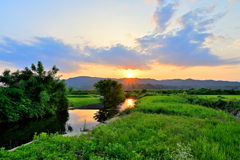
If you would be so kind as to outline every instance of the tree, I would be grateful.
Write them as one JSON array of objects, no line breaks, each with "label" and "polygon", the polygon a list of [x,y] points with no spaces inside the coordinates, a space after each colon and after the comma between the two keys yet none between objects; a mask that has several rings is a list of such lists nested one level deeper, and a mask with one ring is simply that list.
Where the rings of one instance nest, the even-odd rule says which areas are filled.
[{"label": "tree", "polygon": [[100,99],[103,104],[105,108],[116,107],[122,102],[125,100],[124,92],[122,88],[123,85],[114,80],[108,79],[104,79],[106,80],[101,80],[94,84],[94,86],[98,93],[99,94],[104,97]]},{"label": "tree", "polygon": [[[69,102],[67,98],[67,92],[66,85],[64,81],[60,80],[60,77],[56,76],[59,69],[54,65],[50,71],[44,71],[44,66],[43,68],[42,62],[39,61],[36,67],[33,63],[30,70],[27,66],[24,70],[18,70],[12,73],[11,71],[6,69],[0,77],[0,81],[5,87],[1,87],[0,93],[5,94],[5,99],[0,98],[0,102],[9,102],[7,106],[6,103],[2,103],[0,106],[0,110],[6,115],[8,113],[11,115],[16,111],[15,115],[21,115],[19,118],[10,118],[14,116],[0,116],[0,120],[10,120],[15,121],[20,119],[29,118],[36,118],[44,116],[46,114],[56,114],[56,112],[67,109],[69,105]],[[14,99],[15,95],[20,95],[18,100]],[[24,108],[26,109],[18,110],[14,109],[14,107],[20,108]],[[25,103],[30,102],[31,103]],[[15,116],[13,117],[19,117]]]},{"label": "tree", "polygon": [[71,85],[68,89],[68,94],[70,95],[73,91],[74,89]]}]

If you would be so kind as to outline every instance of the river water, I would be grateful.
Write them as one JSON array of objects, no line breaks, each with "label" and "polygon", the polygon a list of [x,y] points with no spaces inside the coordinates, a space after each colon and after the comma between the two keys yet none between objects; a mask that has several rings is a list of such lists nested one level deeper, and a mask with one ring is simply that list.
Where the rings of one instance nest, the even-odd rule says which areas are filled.
[{"label": "river water", "polygon": [[136,100],[132,99],[126,99],[124,103],[119,106],[118,109],[98,110],[92,110],[80,109],[70,110],[61,113],[55,116],[40,118],[38,119],[24,120],[12,123],[4,123],[0,124],[0,148],[5,146],[5,149],[10,149],[32,141],[34,134],[44,132],[51,133],[55,133],[57,132],[61,134],[73,135],[79,133],[83,128],[86,120],[86,129],[91,129],[96,126],[100,123],[117,115],[120,111],[124,110],[129,107],[133,107]]}]

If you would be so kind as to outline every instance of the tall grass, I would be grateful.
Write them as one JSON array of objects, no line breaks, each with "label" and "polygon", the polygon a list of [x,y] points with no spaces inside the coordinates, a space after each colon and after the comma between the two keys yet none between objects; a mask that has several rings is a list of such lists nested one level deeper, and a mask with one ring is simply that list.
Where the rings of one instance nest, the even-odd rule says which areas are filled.
[{"label": "tall grass", "polygon": [[139,160],[154,159],[185,159],[210,160],[214,159],[219,160],[236,160],[240,159],[239,155],[240,151],[240,126],[239,120],[222,111],[196,105],[184,104],[181,98],[155,96],[141,98],[134,109],[130,108],[130,114],[109,122],[106,126],[98,126],[86,135],[71,137],[64,137],[55,134],[49,137],[43,132],[34,143],[20,148],[13,152],[9,152],[2,150],[0,153],[0,159],[94,159],[102,159],[106,160],[111,159],[135,159]]},{"label": "tall grass", "polygon": [[135,106],[134,110],[140,111],[146,113],[157,113],[157,114],[161,113],[171,115],[179,115],[195,117],[202,118],[215,118],[228,121],[231,120],[236,120],[236,118],[228,114],[221,110],[217,110],[197,105],[187,104],[183,103],[188,101],[187,100],[180,97],[174,96],[152,96],[150,97],[145,97],[139,100],[139,103]]},{"label": "tall grass", "polygon": [[81,151],[81,149],[84,144],[86,140],[84,136],[76,137],[78,136],[72,137],[63,137],[62,135],[58,135],[58,133],[49,135],[46,134],[48,133],[42,133],[38,136],[34,137],[35,141],[32,143],[28,145],[20,147],[14,151],[9,152],[9,151],[1,149],[0,154],[0,159],[3,160],[12,160],[33,159],[77,159],[78,155]]}]

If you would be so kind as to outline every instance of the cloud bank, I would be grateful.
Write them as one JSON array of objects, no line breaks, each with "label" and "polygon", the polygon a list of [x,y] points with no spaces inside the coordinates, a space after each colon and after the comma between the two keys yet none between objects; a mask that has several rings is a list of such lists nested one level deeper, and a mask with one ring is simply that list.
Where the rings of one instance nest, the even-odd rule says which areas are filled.
[{"label": "cloud bank", "polygon": [[55,65],[60,68],[62,72],[70,72],[79,69],[78,63],[74,60],[79,57],[77,56],[78,52],[71,46],[63,43],[63,42],[50,37],[46,38],[41,38],[37,37],[36,36],[35,41],[28,43],[24,43],[13,40],[7,37],[3,38],[4,43],[0,43],[0,60],[3,61],[13,63],[16,67],[21,68],[26,67],[26,65],[30,66],[32,62],[33,63],[37,63],[37,61],[41,61],[45,64],[46,68],[50,68],[54,65]]},{"label": "cloud bank", "polygon": [[[33,42],[26,43],[20,42],[7,37],[4,37],[0,45],[0,61],[13,63],[17,68],[21,68],[41,60],[48,69],[55,65],[60,68],[60,72],[72,72],[82,68],[80,67],[86,63],[103,65],[125,69],[133,69],[148,70],[153,62],[157,62],[157,63],[184,67],[197,66],[216,66],[230,64],[230,65],[239,64],[239,59],[222,59],[216,55],[212,55],[210,48],[207,48],[204,44],[207,38],[214,36],[211,32],[208,32],[209,28],[218,20],[222,18],[227,13],[225,12],[216,14],[209,18],[208,14],[213,13],[215,6],[207,8],[197,9],[192,10],[173,20],[173,16],[177,9],[179,3],[168,3],[163,0],[156,0],[157,6],[156,10],[153,13],[153,19],[156,25],[155,29],[151,34],[135,39],[139,46],[135,48],[126,47],[120,44],[108,47],[97,48],[89,46],[74,47],[61,41],[51,37],[35,37]],[[176,25],[170,23],[177,23],[178,28],[168,30],[168,27]]]},{"label": "cloud bank", "polygon": [[[213,11],[214,7],[211,7],[206,9],[198,9],[190,11],[179,18],[178,21],[181,25],[181,29],[177,31],[171,33],[165,34],[161,34],[160,32],[145,36],[141,38],[137,39],[138,42],[143,51],[148,54],[150,59],[154,59],[160,64],[166,64],[180,66],[215,66],[227,64],[238,64],[240,61],[232,59],[222,59],[215,55],[211,54],[210,48],[204,47],[204,43],[206,38],[213,36],[213,34],[206,32],[209,26],[222,17],[227,13],[220,13],[215,15],[211,18],[206,19],[206,14]],[[174,4],[171,4],[171,7],[167,7],[170,5],[163,6],[161,11],[154,13],[156,14],[160,14],[158,17],[162,15],[163,9],[165,13],[171,13],[168,15],[172,15],[176,9],[173,9]],[[168,17],[165,21],[158,21],[157,28],[165,28],[167,22],[172,17]]]}]

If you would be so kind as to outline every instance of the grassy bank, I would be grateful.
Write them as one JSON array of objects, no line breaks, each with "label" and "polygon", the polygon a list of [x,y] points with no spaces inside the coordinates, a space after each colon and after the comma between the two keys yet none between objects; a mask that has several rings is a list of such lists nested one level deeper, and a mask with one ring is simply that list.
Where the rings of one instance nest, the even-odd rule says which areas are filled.
[{"label": "grassy bank", "polygon": [[32,144],[22,147],[13,152],[9,152],[4,150],[0,151],[0,159],[81,159],[142,159],[198,159],[202,160],[211,159],[223,160],[230,159],[236,160],[239,159],[240,147],[240,120],[222,111],[197,105],[185,104],[184,99],[174,96],[150,96],[142,98],[138,101],[136,107],[128,110],[129,114],[113,121],[111,121],[105,126],[100,126],[92,130],[90,134],[72,137],[65,137],[56,134],[49,137],[44,133],[37,137],[38,141],[36,141]]},{"label": "grassy bank", "polygon": [[232,120],[236,120],[236,118],[232,116],[227,114],[221,110],[217,110],[197,105],[187,104],[184,103],[185,99],[183,99],[179,97],[171,96],[173,97],[163,96],[153,96],[149,97],[145,97],[139,100],[139,104],[135,106],[134,110],[146,113],[155,113],[160,114],[160,113],[168,115],[188,116],[189,117],[204,118],[219,119],[227,121]]},{"label": "grassy bank", "polygon": [[88,95],[68,95],[68,99],[73,107],[76,107],[86,105],[100,103],[100,101],[98,97],[97,98],[95,94],[90,94]]}]

